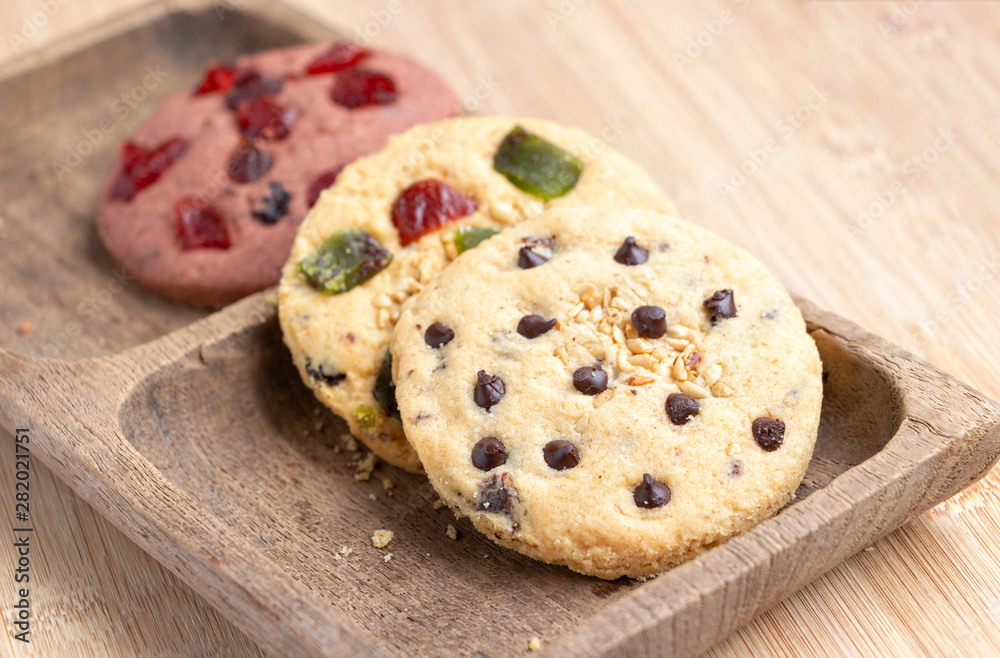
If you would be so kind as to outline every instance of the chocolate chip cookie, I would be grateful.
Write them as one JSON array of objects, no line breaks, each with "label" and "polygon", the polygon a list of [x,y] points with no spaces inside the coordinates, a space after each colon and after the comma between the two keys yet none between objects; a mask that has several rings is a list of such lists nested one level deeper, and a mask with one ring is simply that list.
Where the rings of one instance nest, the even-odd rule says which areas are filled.
[{"label": "chocolate chip cookie", "polygon": [[820,359],[800,314],[782,285],[753,257],[707,231],[673,217],[643,210],[561,206],[507,230],[457,259],[403,308],[391,345],[399,414],[405,431],[442,500],[496,542],[530,556],[602,578],[647,576],[674,565],[770,516],[791,499],[807,468],[817,435],[822,391]]},{"label": "chocolate chip cookie", "polygon": [[153,113],[121,147],[120,161],[101,191],[97,223],[102,240],[115,261],[145,287],[174,300],[198,306],[218,307],[277,283],[297,228],[321,190],[333,182],[342,166],[383,146],[388,136],[417,124],[459,114],[459,101],[449,87],[426,68],[405,57],[342,43],[309,45],[239,57],[234,63],[211,66],[197,87],[174,96]]},{"label": "chocolate chip cookie", "polygon": [[[388,346],[392,329],[405,301],[423,288],[461,252],[472,249],[501,229],[540,214],[545,207],[582,204],[610,207],[631,206],[673,213],[673,205],[641,169],[588,133],[542,120],[480,117],[456,119],[420,126],[390,139],[384,150],[344,168],[334,185],[325,191],[300,228],[282,276],[278,309],[285,340],[304,379],[322,402],[347,420],[353,433],[384,460],[408,470],[420,471],[419,460],[405,439],[396,406]],[[427,338],[444,346],[450,339],[447,330]]]}]

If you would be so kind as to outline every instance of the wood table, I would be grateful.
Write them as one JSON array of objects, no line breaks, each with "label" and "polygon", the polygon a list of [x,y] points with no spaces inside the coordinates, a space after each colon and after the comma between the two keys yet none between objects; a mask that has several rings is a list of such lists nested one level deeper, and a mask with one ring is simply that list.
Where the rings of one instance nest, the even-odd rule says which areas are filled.
[{"label": "wood table", "polygon": [[[467,3],[460,0],[295,0],[304,10],[349,32],[368,29],[377,42],[433,63],[477,112],[543,116],[588,129],[647,167],[687,217],[720,233],[762,258],[792,290],[887,337],[1000,400],[996,338],[1000,328],[1000,187],[1000,6],[981,2],[763,2],[756,0],[681,3],[566,0]],[[710,655],[1000,655],[1000,469],[994,469],[983,481],[834,569],[717,645]],[[36,460],[31,485],[39,531],[35,534],[32,644],[28,648],[6,635],[0,654],[27,655],[245,656],[261,653],[253,642],[90,508]],[[5,0],[0,6],[0,61],[22,57],[138,4],[137,0]],[[14,596],[15,548],[4,538],[0,543],[0,601],[8,634]],[[13,437],[0,440],[0,491],[8,502],[14,479]],[[16,350],[33,339],[16,331],[26,318],[3,318],[0,344]],[[0,222],[0,251],[13,248]]]}]

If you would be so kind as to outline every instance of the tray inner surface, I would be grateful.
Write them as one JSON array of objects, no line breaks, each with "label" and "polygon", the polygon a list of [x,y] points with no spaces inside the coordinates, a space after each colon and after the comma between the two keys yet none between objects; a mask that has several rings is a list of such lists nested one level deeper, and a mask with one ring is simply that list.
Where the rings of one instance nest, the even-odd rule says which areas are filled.
[{"label": "tray inner surface", "polygon": [[[316,402],[297,376],[274,320],[248,328],[150,375],[134,391],[118,416],[126,438],[169,479],[297,579],[349,616],[357,625],[405,653],[468,652],[517,651],[531,635],[551,635],[570,629],[640,583],[623,579],[608,583],[533,561],[496,546],[476,532],[467,521],[456,521],[447,509],[434,510],[435,493],[425,479],[385,465],[378,466],[369,481],[356,482],[351,461],[357,455],[343,449],[344,424]],[[822,330],[813,332],[828,371],[818,446],[796,501],[802,500],[836,476],[878,452],[896,431],[901,418],[900,403],[886,376],[863,363]],[[387,550],[373,549],[369,539],[376,528],[390,528],[396,535]],[[459,528],[458,542],[444,536],[449,522]],[[386,477],[394,483],[391,498],[381,483]],[[337,555],[344,545],[353,551],[346,559]],[[436,647],[426,646],[427,637],[439,637]],[[386,552],[394,553],[391,562],[382,561]]]}]

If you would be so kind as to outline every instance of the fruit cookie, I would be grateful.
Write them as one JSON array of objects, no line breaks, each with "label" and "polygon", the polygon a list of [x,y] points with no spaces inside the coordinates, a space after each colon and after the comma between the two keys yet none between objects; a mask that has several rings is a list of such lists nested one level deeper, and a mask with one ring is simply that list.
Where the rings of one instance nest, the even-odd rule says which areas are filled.
[{"label": "fruit cookie", "polygon": [[403,309],[392,340],[397,398],[404,428],[441,499],[498,543],[533,557],[603,578],[647,576],[680,562],[770,516],[791,499],[806,470],[816,438],[821,406],[821,363],[802,318],[786,291],[755,258],[707,231],[677,219],[646,211],[563,207],[512,228],[455,261]]},{"label": "fruit cookie", "polygon": [[404,437],[395,404],[387,349],[395,319],[407,298],[427,285],[454,257],[500,229],[540,213],[545,206],[588,204],[611,207],[632,206],[674,213],[673,206],[641,169],[588,133],[541,120],[481,117],[456,119],[420,126],[390,139],[384,150],[344,168],[335,185],[326,190],[301,226],[282,276],[279,311],[284,337],[303,378],[323,403],[347,420],[353,433],[384,460],[411,471],[420,471],[419,461]]},{"label": "fruit cookie", "polygon": [[383,146],[387,137],[419,123],[457,115],[460,102],[447,85],[426,69],[406,57],[341,44],[309,45],[239,57],[233,64],[211,67],[197,88],[169,98],[121,147],[121,160],[102,189],[97,221],[100,234],[114,260],[146,287],[174,300],[203,307],[219,307],[276,283],[299,224],[320,191],[330,184],[344,165]]}]

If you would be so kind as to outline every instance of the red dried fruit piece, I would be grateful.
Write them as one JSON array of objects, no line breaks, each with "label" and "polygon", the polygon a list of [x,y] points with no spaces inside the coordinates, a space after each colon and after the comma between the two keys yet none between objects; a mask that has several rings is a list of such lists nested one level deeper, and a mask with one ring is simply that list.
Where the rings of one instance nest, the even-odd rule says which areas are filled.
[{"label": "red dried fruit piece", "polygon": [[413,184],[404,190],[393,204],[392,211],[393,222],[399,232],[401,243],[404,247],[424,235],[475,211],[479,207],[476,199],[462,194],[453,188],[435,179],[428,179]]},{"label": "red dried fruit piece", "polygon": [[371,105],[384,105],[393,103],[396,98],[396,89],[393,80],[387,75],[366,69],[356,68],[345,71],[338,76],[331,92],[331,99],[336,103],[350,109]]},{"label": "red dried fruit piece", "polygon": [[206,70],[204,78],[200,85],[195,91],[195,95],[200,95],[216,91],[228,91],[236,81],[239,74],[239,72],[235,67],[228,64],[219,64]]},{"label": "red dried fruit piece", "polygon": [[310,63],[307,68],[307,75],[313,75],[338,72],[353,67],[372,52],[348,42],[340,42],[334,44]]},{"label": "red dried fruit piece", "polygon": [[323,191],[335,182],[337,177],[343,168],[342,166],[326,171],[318,175],[314,181],[310,185],[307,192],[307,203],[310,208],[314,205]]},{"label": "red dried fruit piece", "polygon": [[281,106],[270,97],[265,96],[240,103],[237,107],[236,114],[237,121],[244,136],[250,139],[264,139],[270,141],[279,141],[286,138],[298,113],[294,108]]},{"label": "red dried fruit piece", "polygon": [[249,140],[243,139],[230,156],[228,167],[228,175],[234,182],[245,183],[254,182],[264,176],[270,169],[273,163],[273,158],[270,153],[259,148]]},{"label": "red dried fruit piece", "polygon": [[183,250],[203,248],[229,249],[231,244],[224,220],[220,212],[212,206],[190,198],[184,198],[174,203],[178,232]]},{"label": "red dried fruit piece", "polygon": [[131,142],[124,142],[120,147],[122,163],[122,169],[112,186],[110,193],[111,198],[120,200],[129,201],[140,191],[153,184],[183,153],[187,146],[187,141],[176,137],[163,142],[154,149],[147,149]]},{"label": "red dried fruit piece", "polygon": [[226,98],[226,105],[231,110],[236,110],[240,103],[268,96],[274,96],[280,92],[285,80],[278,78],[265,78],[257,71],[249,69],[239,71],[235,80]]}]

